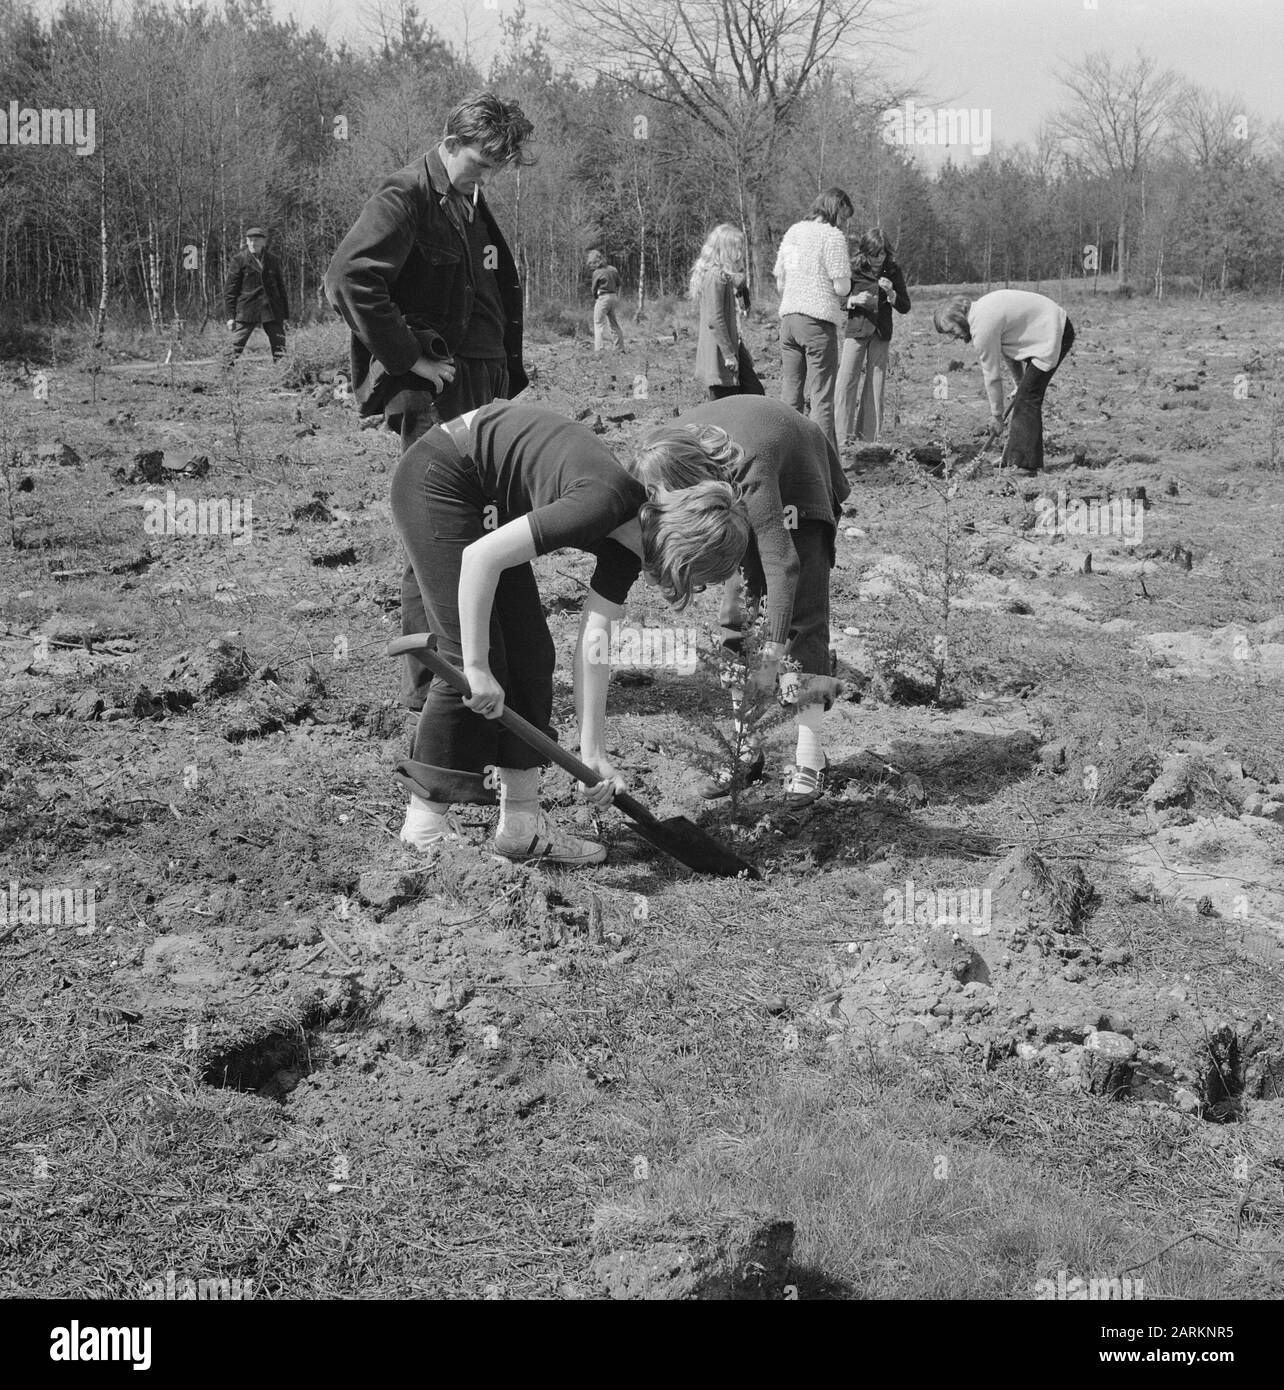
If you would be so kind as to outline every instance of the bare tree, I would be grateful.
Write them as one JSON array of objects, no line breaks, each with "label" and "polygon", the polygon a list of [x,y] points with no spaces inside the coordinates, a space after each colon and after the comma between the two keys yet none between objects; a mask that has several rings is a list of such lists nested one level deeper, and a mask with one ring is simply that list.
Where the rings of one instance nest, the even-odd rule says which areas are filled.
[{"label": "bare tree", "polygon": [[1121,284],[1127,278],[1132,210],[1140,197],[1144,221],[1144,176],[1148,160],[1163,134],[1180,90],[1180,78],[1170,70],[1158,70],[1154,60],[1139,51],[1133,61],[1118,67],[1105,50],[1090,54],[1058,75],[1072,100],[1051,118],[1050,125],[1082,168],[1108,182],[1114,191],[1116,212],[1115,264]]},{"label": "bare tree", "polygon": [[760,262],[764,235],[764,193],[776,167],[777,146],[813,80],[828,66],[844,62],[872,77],[877,70],[875,50],[890,48],[889,26],[894,7],[884,0],[721,0],[554,0],[553,8],[562,25],[561,48],[578,63],[619,79],[635,92],[682,110],[707,133],[722,165],[729,170],[753,259]]},{"label": "bare tree", "polygon": [[1175,144],[1178,152],[1204,172],[1240,159],[1251,153],[1257,121],[1249,121],[1243,101],[1238,97],[1214,92],[1192,83],[1185,83],[1174,99],[1171,112]]}]

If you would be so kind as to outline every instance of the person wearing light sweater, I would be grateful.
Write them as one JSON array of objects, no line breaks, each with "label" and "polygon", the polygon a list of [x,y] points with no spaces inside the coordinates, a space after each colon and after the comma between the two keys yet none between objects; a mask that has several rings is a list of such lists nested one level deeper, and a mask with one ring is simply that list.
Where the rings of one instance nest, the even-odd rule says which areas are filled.
[{"label": "person wearing light sweater", "polygon": [[1074,329],[1064,309],[1046,296],[1026,291],[1000,289],[973,301],[963,296],[954,297],[936,311],[933,322],[938,332],[973,345],[978,354],[991,411],[991,439],[1001,431],[1004,419],[1003,366],[1007,366],[1017,386],[1011,408],[1011,425],[1001,464],[1036,474],[1043,466],[1042,404],[1047,385],[1074,343]]},{"label": "person wearing light sweater", "polygon": [[782,365],[782,401],[803,414],[805,396],[810,394],[810,415],[838,449],[834,415],[834,393],[838,364],[838,330],[846,321],[845,299],[850,289],[850,263],[846,239],[838,224],[851,218],[855,209],[845,191],[833,187],[815,198],[809,219],[791,225],[782,240],[773,272],[782,298],[779,306]]}]

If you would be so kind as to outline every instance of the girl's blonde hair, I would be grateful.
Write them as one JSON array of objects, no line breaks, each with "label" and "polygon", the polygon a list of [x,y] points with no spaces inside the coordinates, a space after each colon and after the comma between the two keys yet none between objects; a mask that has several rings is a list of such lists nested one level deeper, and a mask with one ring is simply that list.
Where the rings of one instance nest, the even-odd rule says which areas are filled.
[{"label": "girl's blonde hair", "polygon": [[688,488],[708,479],[737,484],[736,473],[744,457],[744,451],[723,429],[713,426],[667,424],[658,428],[644,438],[632,460],[626,466],[634,478],[649,490],[657,488],[676,489]]},{"label": "girl's blonde hair", "polygon": [[686,607],[697,587],[723,582],[738,570],[751,535],[749,518],[737,487],[727,482],[709,480],[684,489],[661,500],[644,502],[638,513],[643,545],[643,568],[658,583],[667,602],[680,611]]},{"label": "girl's blonde hair", "polygon": [[723,222],[716,225],[709,234],[692,269],[689,282],[689,298],[699,300],[706,278],[719,269],[731,275],[736,272],[745,252],[745,238],[741,229],[733,224]]}]

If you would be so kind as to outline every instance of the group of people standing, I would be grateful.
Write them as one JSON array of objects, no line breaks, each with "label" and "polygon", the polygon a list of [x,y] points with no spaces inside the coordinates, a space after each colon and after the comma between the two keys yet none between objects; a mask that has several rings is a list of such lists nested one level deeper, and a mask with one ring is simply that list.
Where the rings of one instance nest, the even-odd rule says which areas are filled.
[{"label": "group of people standing", "polygon": [[[808,218],[790,226],[781,242],[773,273],[780,292],[781,399],[801,413],[806,409],[835,445],[878,439],[881,432],[893,312],[908,313],[912,305],[890,241],[879,227],[869,228],[851,248],[842,228],[855,214],[846,192],[833,187],[816,198]],[[711,398],[764,392],[751,357],[739,334],[738,315],[748,312],[745,239],[739,228],[724,222],[712,230],[692,271],[689,294],[700,306],[696,374]]]},{"label": "group of people standing", "polygon": [[[404,667],[403,704],[419,713],[409,756],[396,769],[410,799],[400,838],[417,850],[460,836],[454,805],[499,802],[495,849],[507,857],[575,865],[601,862],[607,849],[555,825],[539,806],[542,758],[497,721],[507,706],[551,736],[555,652],[531,566],[535,556],[572,546],[595,556],[572,665],[581,758],[601,779],[580,794],[601,808],[626,784],[606,754],[605,712],[610,669],[594,659],[641,574],[679,611],[703,586],[724,584],[721,618],[725,651],[738,655],[765,599],[765,637],[754,665],[731,689],[733,718],[740,719],[747,690],[775,691],[795,709],[798,742],[783,794],[788,805],[804,806],[822,794],[827,764],[820,728],[837,691],[829,663],[829,582],[842,503],[849,492],[835,436],[834,395],[844,430],[873,438],[880,428],[891,314],[911,307],[891,246],[877,228],[863,235],[853,260],[838,224],[852,216],[851,201],[837,188],[818,197],[810,218],[788,229],[778,259],[784,399],[768,400],[737,325],[749,302],[744,235],[726,222],[712,230],[691,273],[689,289],[701,313],[696,372],[711,400],[648,434],[632,457],[619,460],[590,429],[547,408],[514,400],[528,383],[522,361],[523,299],[514,260],[482,191],[491,176],[522,163],[533,128],[518,105],[483,91],[451,111],[439,146],[383,181],[337,249],[325,278],[326,294],[351,328],[351,382],[361,417],[381,416],[403,444],[392,487],[392,513],[408,558],[402,581],[402,632],[434,634],[439,655],[463,670],[470,693],[464,698],[411,654]],[[592,260],[596,349],[610,329],[621,349],[618,270],[596,255]],[[985,311],[987,297],[959,310],[948,331],[971,333],[983,352],[1009,356],[1014,343]],[[1052,370],[1051,323],[1031,314],[1026,337],[1043,356],[1025,369],[1019,388],[1035,411]],[[764,776],[764,751],[746,729],[743,780]],[[710,798],[729,792],[731,768],[699,787]],[[801,412],[810,386],[811,419]]]}]

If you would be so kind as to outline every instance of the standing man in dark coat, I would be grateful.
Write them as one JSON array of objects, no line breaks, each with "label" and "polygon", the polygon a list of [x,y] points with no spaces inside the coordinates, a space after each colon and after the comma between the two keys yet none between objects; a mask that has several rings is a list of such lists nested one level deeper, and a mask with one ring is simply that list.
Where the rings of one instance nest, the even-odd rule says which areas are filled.
[{"label": "standing man in dark coat", "polygon": [[254,329],[261,325],[267,335],[274,360],[279,360],[285,352],[285,325],[289,316],[288,299],[279,261],[266,247],[267,237],[263,228],[255,226],[246,232],[246,250],[239,252],[233,259],[226,282],[224,295],[228,329],[233,333],[231,357],[239,357]]},{"label": "standing man in dark coat", "polygon": [[[494,400],[513,398],[528,384],[522,361],[522,296],[515,261],[480,190],[493,174],[523,162],[523,144],[534,132],[519,105],[483,91],[468,98],[448,114],[442,142],[420,159],[383,180],[338,248],[325,277],[325,292],[351,328],[352,385],[361,417],[379,416],[400,434],[403,452],[431,428]],[[402,631],[406,634],[430,630],[413,569],[406,565],[402,585]],[[422,709],[432,677],[420,661],[408,656],[403,680],[402,701],[410,710]]]}]

